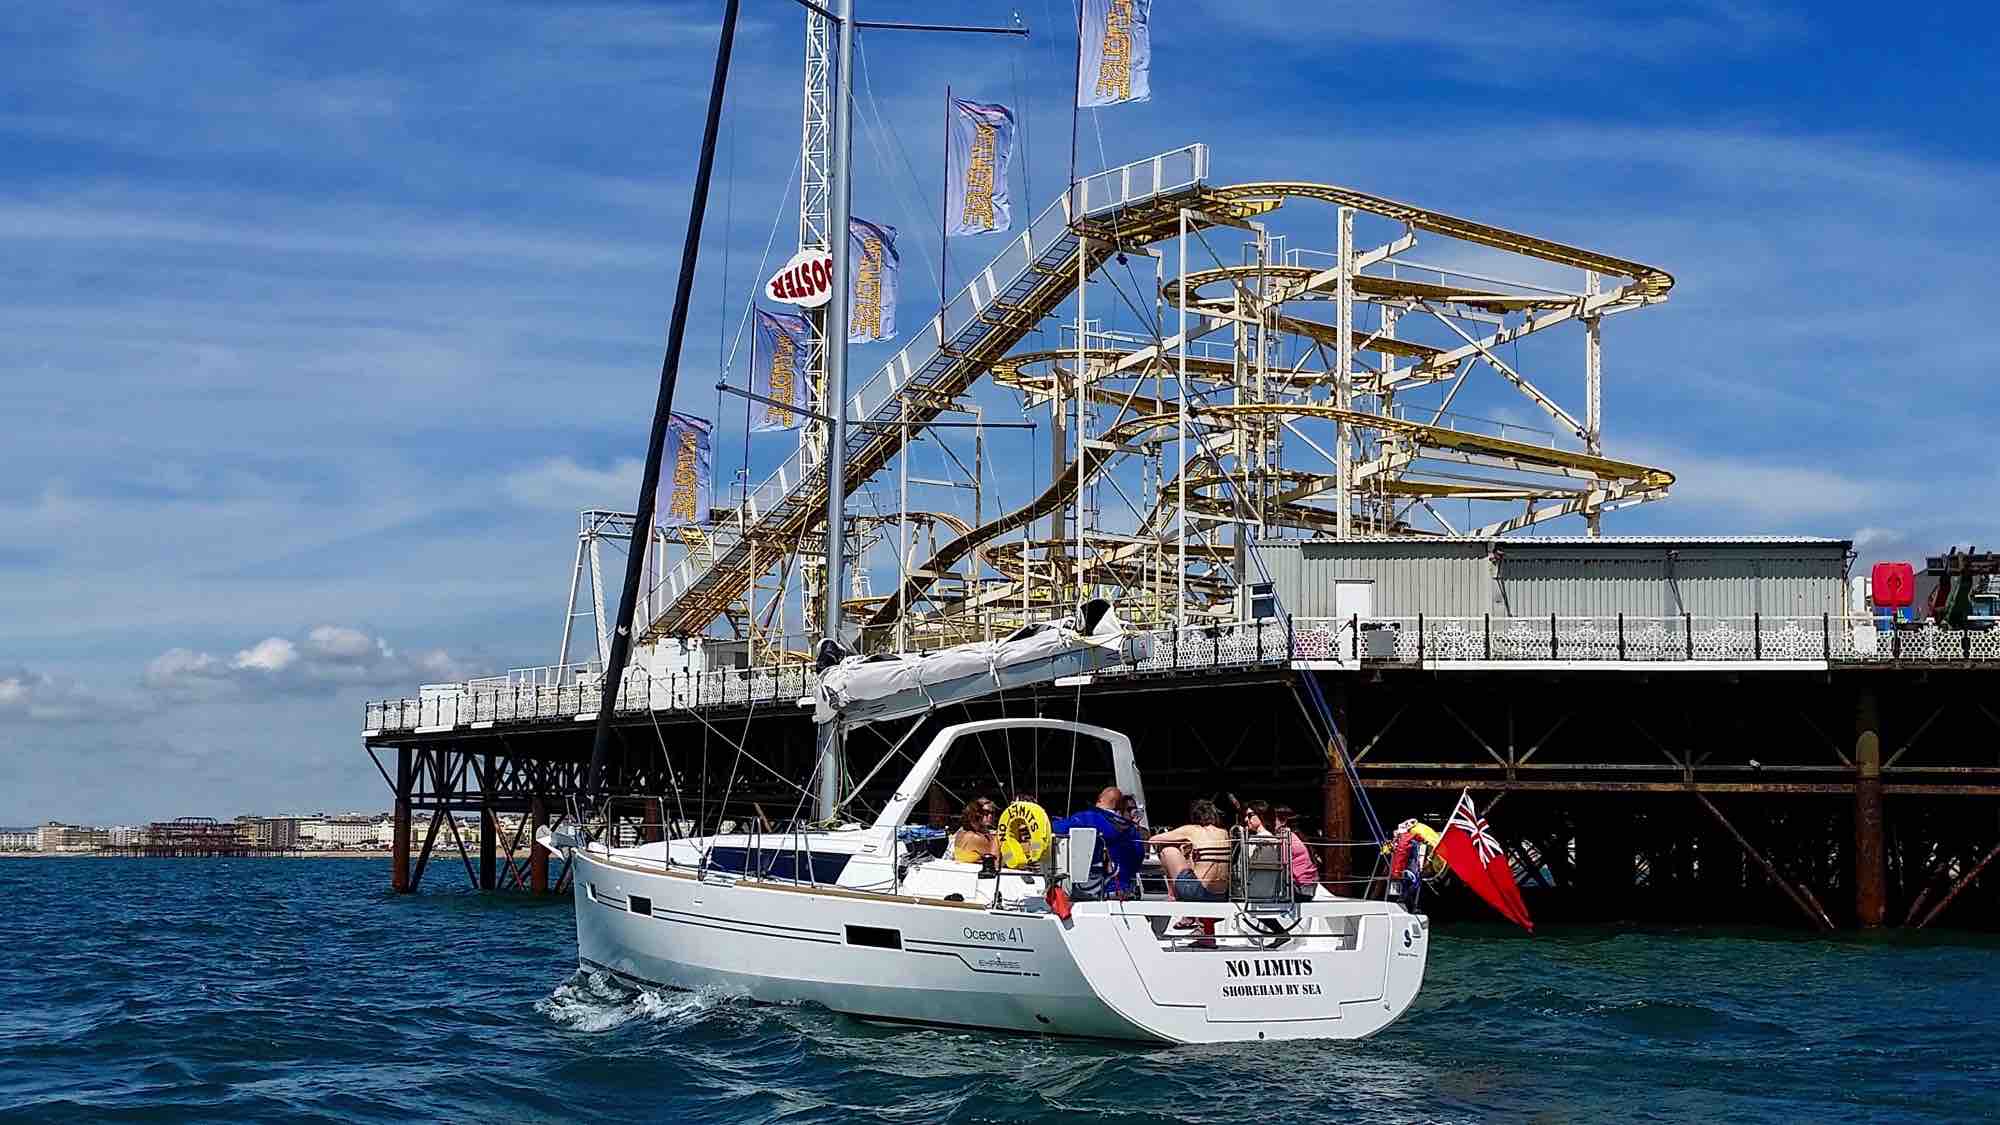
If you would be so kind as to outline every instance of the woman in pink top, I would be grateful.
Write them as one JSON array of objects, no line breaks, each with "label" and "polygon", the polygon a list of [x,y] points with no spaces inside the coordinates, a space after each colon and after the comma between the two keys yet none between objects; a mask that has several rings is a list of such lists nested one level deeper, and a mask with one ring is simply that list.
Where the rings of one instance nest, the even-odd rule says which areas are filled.
[{"label": "woman in pink top", "polygon": [[1281,833],[1290,832],[1290,854],[1291,868],[1299,899],[1308,899],[1312,897],[1319,880],[1319,871],[1307,846],[1298,834],[1295,825],[1297,813],[1288,806],[1280,805],[1273,810],[1270,818],[1273,829]]}]

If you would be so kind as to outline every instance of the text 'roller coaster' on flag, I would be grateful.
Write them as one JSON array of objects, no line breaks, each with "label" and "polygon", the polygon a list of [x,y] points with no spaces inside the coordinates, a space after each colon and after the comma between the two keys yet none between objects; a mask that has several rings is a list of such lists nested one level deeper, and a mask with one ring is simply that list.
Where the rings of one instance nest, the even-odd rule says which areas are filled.
[{"label": "text 'roller coaster' on flag", "polygon": [[675,527],[703,523],[703,503],[711,488],[711,424],[708,420],[673,412],[667,430],[667,443],[661,467],[668,496],[667,502],[660,510],[656,521],[660,526]]},{"label": "text 'roller coaster' on flag", "polygon": [[804,423],[811,391],[807,385],[811,335],[808,321],[803,315],[768,312],[760,308],[755,310],[752,355],[752,392],[769,401],[753,402],[753,409],[758,410],[751,425],[753,431],[762,432],[797,428]]},{"label": "text 'roller coaster' on flag", "polygon": [[894,227],[851,218],[849,227],[850,269],[851,273],[848,336],[850,344],[893,339],[896,335],[896,304],[899,285],[900,261],[895,244],[897,233]]},{"label": "text 'roller coaster' on flag", "polygon": [[1079,47],[1081,56],[1078,74],[1077,107],[1091,107],[1150,100],[1150,0],[1083,0]]},{"label": "text 'roller coaster' on flag", "polygon": [[1014,111],[1003,105],[953,98],[950,104],[947,155],[947,196],[945,210],[947,234],[957,236],[1009,230],[1012,224],[1008,180],[1015,135]]}]

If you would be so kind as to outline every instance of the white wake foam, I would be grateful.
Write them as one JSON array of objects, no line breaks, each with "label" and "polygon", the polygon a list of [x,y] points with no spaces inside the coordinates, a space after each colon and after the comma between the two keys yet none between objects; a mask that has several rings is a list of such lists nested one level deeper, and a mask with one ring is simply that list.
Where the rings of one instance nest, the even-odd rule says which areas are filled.
[{"label": "white wake foam", "polygon": [[694,1021],[715,1006],[715,998],[700,992],[687,992],[630,987],[606,972],[580,970],[535,1004],[538,1011],[560,1026],[588,1033],[608,1032],[637,1018],[679,1026]]}]

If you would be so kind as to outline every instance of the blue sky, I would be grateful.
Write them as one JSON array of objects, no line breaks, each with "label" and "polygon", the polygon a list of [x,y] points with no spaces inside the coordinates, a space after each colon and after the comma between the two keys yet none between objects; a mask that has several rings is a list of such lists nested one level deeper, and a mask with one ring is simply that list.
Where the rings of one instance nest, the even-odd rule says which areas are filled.
[{"label": "blue sky", "polygon": [[[0,459],[0,823],[384,806],[387,798],[359,748],[360,702],[427,680],[552,661],[578,507],[631,505],[682,233],[719,5],[124,4],[11,5],[0,21]],[[1805,532],[1855,537],[1867,556],[1905,557],[1958,541],[2000,542],[1991,429],[1999,399],[1984,280],[1997,231],[1991,27],[1944,8],[1898,12],[1737,4],[1360,6],[1158,0],[1152,102],[1084,119],[1086,167],[1206,140],[1216,181],[1295,178],[1336,182],[1664,265],[1681,281],[1670,302],[1607,325],[1606,419],[1611,450],[1679,471],[1675,498],[1613,518],[1615,532]],[[1028,140],[1013,183],[1022,211],[1056,194],[1068,159],[1069,7],[1024,0],[1030,42],[865,34],[869,130],[857,139],[856,213],[905,227],[906,302],[931,291],[942,88],[1022,107]],[[799,15],[784,0],[747,3],[679,405],[713,413],[715,374],[791,179],[798,115]],[[1001,4],[878,2],[871,16],[1004,21]],[[742,462],[741,424],[723,411],[720,476]],[[752,441],[753,473],[784,454],[786,437]],[[954,267],[996,243],[956,240]],[[787,210],[772,261],[790,251]],[[1294,229],[1323,246],[1324,223]]]}]

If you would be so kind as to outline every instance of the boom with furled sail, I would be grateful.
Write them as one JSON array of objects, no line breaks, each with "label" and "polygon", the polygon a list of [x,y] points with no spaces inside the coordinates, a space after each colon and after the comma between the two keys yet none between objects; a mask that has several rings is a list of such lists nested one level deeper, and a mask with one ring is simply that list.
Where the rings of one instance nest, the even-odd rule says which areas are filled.
[{"label": "boom with furled sail", "polygon": [[1127,634],[1110,602],[1101,599],[1088,602],[1076,618],[1028,625],[1001,640],[963,644],[928,653],[845,656],[822,667],[815,703],[815,721],[853,726],[923,714],[938,707],[1033,684],[1090,673],[1121,664],[1135,664],[1150,654],[1150,636]]}]

